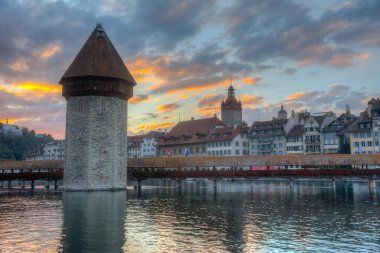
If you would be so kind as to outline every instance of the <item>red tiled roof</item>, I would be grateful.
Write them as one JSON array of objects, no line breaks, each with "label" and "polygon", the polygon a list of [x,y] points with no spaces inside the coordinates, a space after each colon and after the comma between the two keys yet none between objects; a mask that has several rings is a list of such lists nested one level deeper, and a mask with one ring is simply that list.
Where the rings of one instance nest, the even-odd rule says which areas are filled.
[{"label": "red tiled roof", "polygon": [[231,127],[224,127],[220,128],[216,128],[214,132],[210,134],[210,135],[207,141],[209,142],[226,141],[230,141],[234,139],[235,137],[241,133],[248,133],[249,129],[248,127],[235,127],[237,128]]},{"label": "red tiled roof", "polygon": [[216,117],[207,118],[195,120],[185,121],[180,122],[165,136],[160,139],[159,145],[176,145],[193,143],[197,143],[206,142],[207,138],[211,131],[217,126],[226,126],[223,122]]}]

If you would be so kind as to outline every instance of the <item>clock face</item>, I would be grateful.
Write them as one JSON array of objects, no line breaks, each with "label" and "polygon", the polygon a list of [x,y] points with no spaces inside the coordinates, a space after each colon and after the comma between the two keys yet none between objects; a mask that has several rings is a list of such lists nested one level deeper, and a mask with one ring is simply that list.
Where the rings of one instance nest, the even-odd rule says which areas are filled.
[{"label": "clock face", "polygon": [[240,120],[240,112],[236,111],[235,110],[234,115],[235,120]]}]

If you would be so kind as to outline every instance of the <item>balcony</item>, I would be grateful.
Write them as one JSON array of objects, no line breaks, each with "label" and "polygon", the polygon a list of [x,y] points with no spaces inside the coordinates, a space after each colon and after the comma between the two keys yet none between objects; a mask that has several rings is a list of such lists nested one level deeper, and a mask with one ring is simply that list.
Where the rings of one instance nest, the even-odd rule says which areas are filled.
[{"label": "balcony", "polygon": [[320,140],[318,139],[314,139],[316,140],[305,140],[305,144],[320,144]]}]

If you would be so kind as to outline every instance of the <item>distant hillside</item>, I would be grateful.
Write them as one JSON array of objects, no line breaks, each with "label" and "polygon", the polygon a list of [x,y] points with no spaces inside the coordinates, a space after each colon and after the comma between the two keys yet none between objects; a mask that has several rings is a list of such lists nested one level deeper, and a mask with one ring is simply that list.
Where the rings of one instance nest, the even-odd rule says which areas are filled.
[{"label": "distant hillside", "polygon": [[29,150],[33,149],[43,144],[48,143],[54,140],[51,135],[46,135],[42,137],[36,138],[35,130],[30,130],[26,128],[22,128],[22,135],[8,135],[4,133],[0,133],[0,160],[22,160],[22,154]]}]

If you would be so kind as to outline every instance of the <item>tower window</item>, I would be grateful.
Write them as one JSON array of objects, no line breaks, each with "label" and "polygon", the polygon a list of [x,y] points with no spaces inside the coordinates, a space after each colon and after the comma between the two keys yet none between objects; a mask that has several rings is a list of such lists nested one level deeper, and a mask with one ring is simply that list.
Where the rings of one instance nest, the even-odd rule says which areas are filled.
[{"label": "tower window", "polygon": [[102,111],[104,112],[106,109],[106,103],[105,99],[102,99]]},{"label": "tower window", "polygon": [[81,111],[82,111],[83,107],[83,100],[81,99],[79,99],[78,110]]}]

